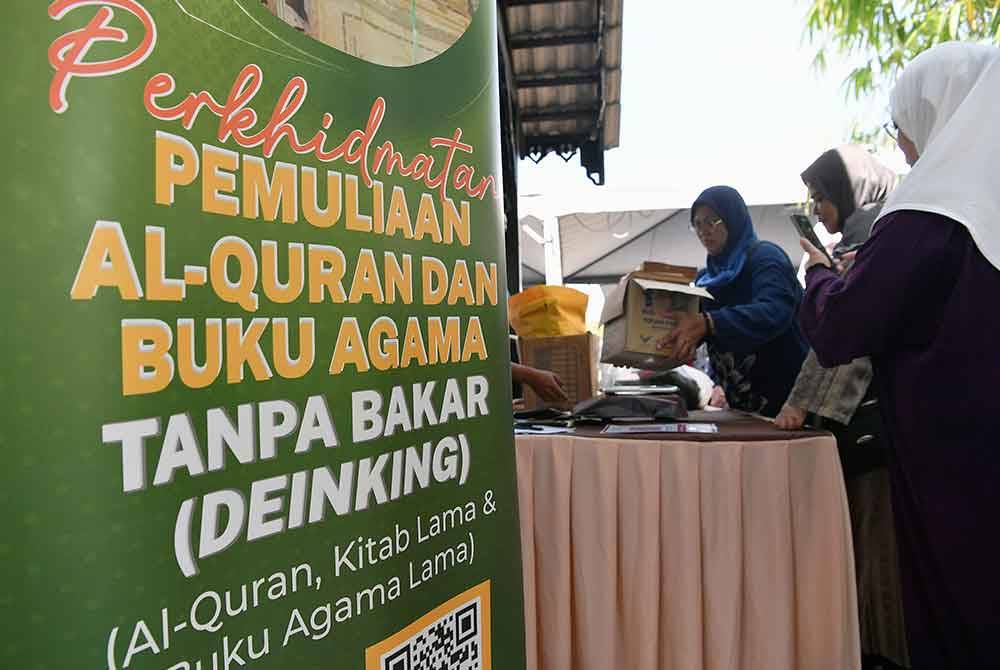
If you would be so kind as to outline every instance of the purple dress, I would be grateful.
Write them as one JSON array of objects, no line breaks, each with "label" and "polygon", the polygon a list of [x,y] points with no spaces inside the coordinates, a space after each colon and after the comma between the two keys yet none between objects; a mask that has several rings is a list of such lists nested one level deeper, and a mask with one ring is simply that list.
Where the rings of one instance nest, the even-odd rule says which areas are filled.
[{"label": "purple dress", "polygon": [[1000,468],[1000,272],[983,257],[965,227],[948,218],[924,212],[899,211],[879,221],[869,241],[859,251],[855,264],[843,280],[824,267],[812,267],[807,274],[807,289],[800,315],[801,326],[823,366],[841,365],[861,356],[872,356],[885,425],[893,451],[891,470],[908,642],[914,669],[1000,668]]}]

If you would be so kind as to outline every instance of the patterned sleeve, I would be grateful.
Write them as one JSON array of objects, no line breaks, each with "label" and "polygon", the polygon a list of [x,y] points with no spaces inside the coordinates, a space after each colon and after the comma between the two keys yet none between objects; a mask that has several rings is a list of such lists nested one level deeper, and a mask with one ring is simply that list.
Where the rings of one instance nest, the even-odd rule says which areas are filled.
[{"label": "patterned sleeve", "polygon": [[845,365],[828,368],[824,368],[819,362],[814,351],[810,349],[787,401],[788,405],[846,424],[850,421],[865,395],[872,380],[872,366],[869,358],[859,358]]}]

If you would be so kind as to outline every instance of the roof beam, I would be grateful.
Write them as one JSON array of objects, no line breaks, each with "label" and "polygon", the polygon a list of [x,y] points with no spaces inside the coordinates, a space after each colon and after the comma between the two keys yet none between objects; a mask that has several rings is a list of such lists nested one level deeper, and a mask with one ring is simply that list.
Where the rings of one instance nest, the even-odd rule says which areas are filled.
[{"label": "roof beam", "polygon": [[599,106],[593,105],[587,105],[589,106],[567,107],[559,109],[536,108],[522,109],[519,116],[520,120],[525,122],[564,119],[583,118],[587,118],[596,116],[600,110]]},{"label": "roof beam", "polygon": [[509,45],[512,50],[565,45],[596,43],[599,37],[599,33],[597,29],[553,31],[517,34],[510,35]]},{"label": "roof beam", "polygon": [[562,2],[578,2],[582,0],[503,0],[503,5],[507,7],[526,6],[544,4],[554,4]]},{"label": "roof beam", "polygon": [[527,77],[521,77],[516,80],[516,86],[519,88],[551,87],[586,84],[592,84],[600,81],[601,73],[599,69],[594,69],[583,71],[552,75],[545,74]]}]

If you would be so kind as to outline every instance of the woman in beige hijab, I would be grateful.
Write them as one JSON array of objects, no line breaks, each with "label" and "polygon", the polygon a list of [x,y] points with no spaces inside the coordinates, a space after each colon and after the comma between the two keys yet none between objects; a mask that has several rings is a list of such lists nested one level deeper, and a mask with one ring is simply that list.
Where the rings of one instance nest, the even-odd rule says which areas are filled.
[{"label": "woman in beige hijab", "polygon": [[[806,421],[834,433],[841,459],[852,524],[862,650],[867,667],[908,665],[896,539],[893,521],[888,466],[888,449],[872,382],[873,374],[871,360],[864,356],[844,365],[824,369],[813,351],[809,352],[792,390],[775,423],[785,429],[799,429]],[[841,234],[840,240],[833,250],[833,257],[841,261],[841,275],[853,254],[869,237],[871,228],[888,195],[897,185],[898,177],[859,145],[845,145],[825,152],[801,174],[812,201],[814,213],[830,235]],[[859,324],[845,323],[842,328],[856,328]]]}]

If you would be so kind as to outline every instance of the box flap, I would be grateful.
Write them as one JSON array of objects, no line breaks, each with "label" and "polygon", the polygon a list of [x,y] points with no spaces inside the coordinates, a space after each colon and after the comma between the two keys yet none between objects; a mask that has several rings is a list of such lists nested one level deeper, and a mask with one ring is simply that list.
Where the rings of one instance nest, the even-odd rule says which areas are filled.
[{"label": "box flap", "polygon": [[637,271],[651,275],[660,275],[660,279],[686,284],[694,281],[697,274],[697,268],[688,266],[680,266],[654,261],[646,261],[641,264]]},{"label": "box flap", "polygon": [[666,290],[688,294],[710,299],[712,298],[711,294],[701,288],[666,281],[642,278],[631,278],[631,280],[644,289]]},{"label": "box flap", "polygon": [[624,303],[628,285],[631,275],[625,275],[619,282],[613,290],[607,295],[601,317],[602,323],[606,323],[623,315],[625,307]]}]

